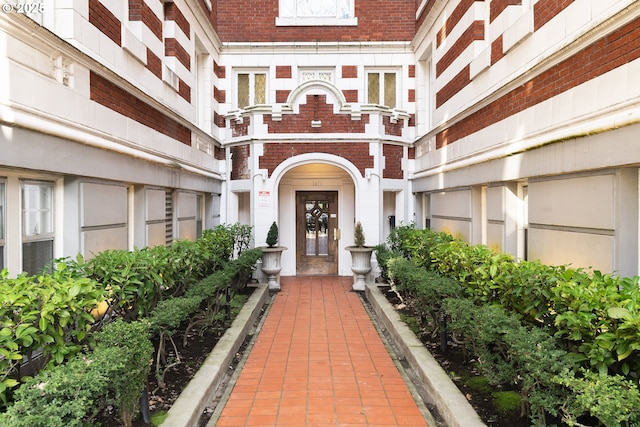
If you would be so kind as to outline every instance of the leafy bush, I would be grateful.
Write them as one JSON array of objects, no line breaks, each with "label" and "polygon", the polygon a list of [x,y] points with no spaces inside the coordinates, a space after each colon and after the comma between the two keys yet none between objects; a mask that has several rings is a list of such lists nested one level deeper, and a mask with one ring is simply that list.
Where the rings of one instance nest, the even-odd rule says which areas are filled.
[{"label": "leafy bush", "polygon": [[42,353],[45,363],[50,360],[57,364],[64,362],[80,351],[87,338],[94,320],[91,311],[105,297],[94,281],[86,278],[75,278],[73,273],[67,271],[64,263],[60,263],[49,275],[42,275],[35,277],[23,274],[14,279],[8,277],[8,272],[4,269],[0,275],[0,401],[7,403],[7,391],[19,384],[19,370],[24,358],[28,361]]},{"label": "leafy bush", "polygon": [[586,370],[581,370],[579,377],[570,371],[565,371],[555,378],[556,382],[568,388],[567,398],[562,404],[563,421],[572,426],[577,424],[578,418],[582,415],[589,415],[595,417],[606,426],[611,427],[636,426],[640,424],[640,393],[635,382],[626,379],[619,375],[602,375]]},{"label": "leafy bush", "polygon": [[460,284],[453,280],[415,266],[409,261],[404,258],[392,258],[387,261],[387,265],[389,277],[396,289],[404,297],[408,297],[405,301],[423,314],[423,327],[429,327],[426,323],[430,325],[431,333],[434,337],[440,329],[440,315],[442,302],[447,298],[462,296],[463,289]]},{"label": "leafy bush", "polygon": [[148,326],[140,322],[127,323],[115,322],[105,327],[104,331],[97,334],[97,346],[94,351],[86,354],[78,354],[64,365],[51,365],[17,389],[14,404],[8,407],[5,413],[0,414],[0,425],[19,427],[77,427],[93,425],[92,421],[99,411],[113,401],[119,409],[125,426],[130,426],[132,417],[139,403],[139,397],[146,380],[152,349],[147,332]]},{"label": "leafy bush", "polygon": [[[381,270],[395,282],[403,297],[411,300],[423,313],[432,316],[442,304],[450,317],[449,327],[454,340],[462,344],[469,357],[477,360],[479,368],[495,384],[502,384],[515,378],[521,391],[523,407],[535,425],[545,425],[546,414],[561,416],[572,423],[584,414],[596,417],[606,425],[616,426],[640,419],[640,406],[622,401],[620,390],[629,390],[631,402],[638,393],[637,375],[640,371],[640,296],[639,277],[625,278],[561,266],[547,266],[535,261],[516,262],[510,255],[494,253],[485,246],[467,244],[444,233],[406,229],[403,233],[404,242],[395,244],[396,252],[385,246],[380,251]],[[439,289],[431,273],[448,278],[457,284]],[[442,302],[447,290],[458,296]],[[585,373],[578,377],[573,373],[581,366]],[[422,271],[411,272],[411,264],[421,267]],[[623,408],[616,417],[614,408]],[[605,399],[609,388],[611,399]],[[462,286],[463,291],[456,290],[456,286]],[[564,368],[568,373],[560,376]]]},{"label": "leafy bush", "polygon": [[252,274],[257,260],[261,255],[261,249],[244,250],[237,259],[231,261],[222,269],[205,278],[186,291],[183,296],[168,299],[159,302],[149,316],[149,320],[153,333],[159,337],[159,343],[156,352],[156,359],[155,368],[160,387],[164,387],[164,376],[167,369],[180,361],[176,350],[177,360],[169,365],[166,358],[166,347],[169,342],[176,348],[173,338],[175,331],[187,322],[183,340],[186,346],[186,338],[194,327],[206,327],[227,315],[226,296],[229,291],[229,298],[233,297],[232,293],[241,288],[245,287]]},{"label": "leafy bush", "polygon": [[[110,364],[110,379],[108,383],[104,384],[111,392],[116,405],[119,410],[123,424],[128,427],[132,425],[133,417],[138,412],[141,393],[145,387],[150,368],[150,362],[153,351],[153,346],[149,338],[149,324],[144,321],[126,323],[118,320],[107,325],[100,333],[96,334],[96,340],[97,346],[93,354],[97,359],[96,363]],[[118,350],[116,359],[109,357],[114,349]]]}]

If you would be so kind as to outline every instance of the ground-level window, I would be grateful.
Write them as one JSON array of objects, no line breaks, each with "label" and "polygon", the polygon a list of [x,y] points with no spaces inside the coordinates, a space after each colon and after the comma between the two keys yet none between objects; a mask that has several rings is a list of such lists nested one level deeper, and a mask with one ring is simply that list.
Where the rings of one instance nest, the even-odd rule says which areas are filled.
[{"label": "ground-level window", "polygon": [[377,104],[386,106],[390,108],[395,108],[397,104],[397,90],[396,85],[397,80],[395,72],[375,71],[367,71],[367,90],[368,98],[367,102],[370,104]]},{"label": "ground-level window", "polygon": [[251,105],[266,104],[266,87],[267,79],[266,73],[262,72],[243,72],[237,74],[237,92],[238,96],[237,103],[238,108],[245,108]]},{"label": "ground-level window", "polygon": [[54,182],[24,181],[21,185],[22,223],[22,235],[23,271],[32,274],[38,274],[53,258],[54,220]]},{"label": "ground-level window", "polygon": [[5,267],[5,259],[4,261],[5,253],[5,231],[6,225],[5,226],[6,217],[5,219],[6,203],[6,183],[4,180],[0,180],[0,271]]},{"label": "ground-level window", "polygon": [[196,237],[198,238],[202,236],[203,232],[204,207],[204,196],[199,194],[196,198]]}]

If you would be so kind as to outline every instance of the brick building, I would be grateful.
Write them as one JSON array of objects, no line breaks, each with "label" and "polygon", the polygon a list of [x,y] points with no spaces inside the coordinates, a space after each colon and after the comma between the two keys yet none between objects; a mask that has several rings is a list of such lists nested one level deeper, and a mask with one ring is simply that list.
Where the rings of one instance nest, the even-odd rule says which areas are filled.
[{"label": "brick building", "polygon": [[12,273],[36,271],[52,258],[160,244],[197,237],[203,228],[237,221],[255,226],[255,245],[262,245],[272,221],[279,222],[283,274],[351,274],[349,252],[355,221],[361,221],[369,245],[384,241],[394,222],[446,230],[471,242],[485,244],[520,257],[638,275],[640,125],[640,2],[629,0],[446,0],[109,0],[2,2],[0,27],[0,265]]}]

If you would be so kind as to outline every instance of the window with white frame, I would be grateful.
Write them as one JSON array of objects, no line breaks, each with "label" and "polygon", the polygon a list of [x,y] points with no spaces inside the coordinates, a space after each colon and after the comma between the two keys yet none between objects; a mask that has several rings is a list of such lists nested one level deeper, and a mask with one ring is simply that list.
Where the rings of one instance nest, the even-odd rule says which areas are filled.
[{"label": "window with white frame", "polygon": [[320,25],[357,25],[357,20],[354,11],[354,0],[279,0],[279,15],[276,21],[276,25],[312,25],[316,26]]},{"label": "window with white frame", "polygon": [[54,183],[42,181],[24,181],[21,185],[22,225],[22,235],[23,271],[32,274],[40,273],[53,258],[54,222]]},{"label": "window with white frame", "polygon": [[383,105],[390,108],[396,108],[397,104],[397,96],[398,92],[397,87],[397,81],[396,72],[388,71],[367,71],[367,102],[370,104],[374,104]]},{"label": "window with white frame", "polygon": [[265,72],[239,72],[237,75],[237,104],[238,108],[246,108],[247,106],[254,105],[266,104],[267,76]]},{"label": "window with white frame", "polygon": [[5,219],[6,203],[6,196],[5,198],[6,190],[6,183],[4,180],[0,180],[0,271],[5,267],[5,231],[6,225],[5,226],[6,217]]}]

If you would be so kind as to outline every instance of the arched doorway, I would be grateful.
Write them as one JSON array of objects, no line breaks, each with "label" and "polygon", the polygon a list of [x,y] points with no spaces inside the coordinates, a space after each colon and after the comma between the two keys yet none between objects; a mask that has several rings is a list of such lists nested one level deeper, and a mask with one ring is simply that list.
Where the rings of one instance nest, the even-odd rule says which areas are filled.
[{"label": "arched doorway", "polygon": [[355,199],[355,185],[352,176],[342,167],[327,163],[303,163],[292,167],[282,174],[278,187],[281,237],[283,241],[292,242],[288,256],[296,275],[336,275],[345,274],[347,261],[343,249],[344,245],[341,241],[343,230],[352,228],[349,217],[353,223]]}]

